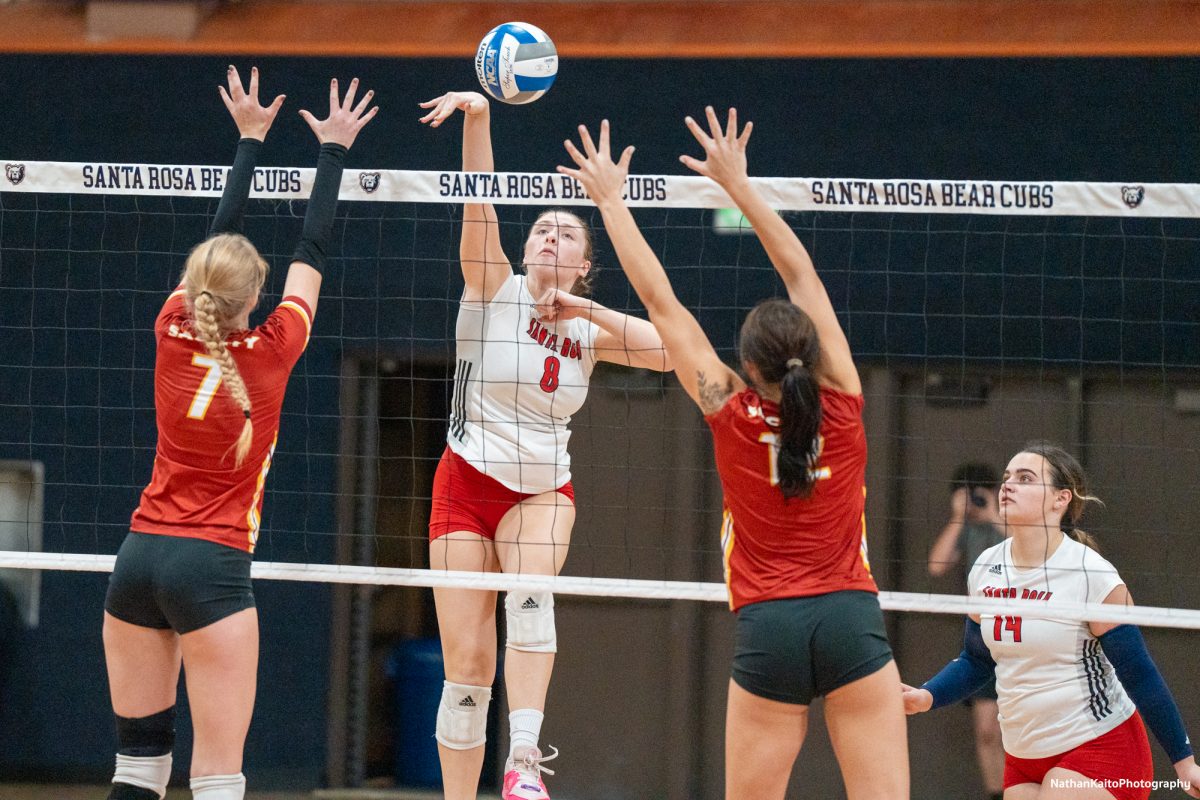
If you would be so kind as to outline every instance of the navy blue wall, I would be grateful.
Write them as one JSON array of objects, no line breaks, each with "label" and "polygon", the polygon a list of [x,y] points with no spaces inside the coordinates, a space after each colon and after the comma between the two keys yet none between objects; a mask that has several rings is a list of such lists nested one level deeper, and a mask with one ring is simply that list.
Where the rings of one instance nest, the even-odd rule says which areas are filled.
[{"label": "navy blue wall", "polygon": [[[560,143],[578,123],[612,119],[617,143],[636,143],[635,172],[679,174],[678,153],[697,151],[681,118],[732,104],[756,124],[749,163],[758,175],[1194,182],[1200,180],[1200,62],[1192,60],[762,61],[564,61],[558,85],[536,105],[494,110],[495,163],[503,171],[548,171],[564,161]],[[873,215],[795,215],[861,358],[938,359],[1140,365],[1198,366],[1195,224],[1188,222],[1055,221]],[[0,196],[0,458],[36,459],[46,463],[46,550],[114,553],[148,472],[154,444],[151,322],[189,247],[203,237],[208,201]],[[363,206],[346,207],[337,234],[343,261],[327,281],[314,337],[289,390],[277,460],[270,479],[260,560],[328,561],[331,557],[337,444],[339,363],[348,351],[448,358],[456,287],[454,208]],[[0,158],[26,160],[225,164],[237,135],[216,93],[226,58],[0,56]],[[112,741],[99,633],[105,576],[49,573],[44,576],[43,623],[12,642],[16,670],[0,694],[0,772],[105,774],[111,761]],[[314,155],[312,137],[295,110],[323,111],[329,77],[359,77],[378,94],[381,116],[363,132],[350,157],[352,167],[453,169],[460,158],[457,122],[435,132],[418,124],[418,100],[475,83],[469,59],[408,61],[262,58],[263,93],[290,96],[263,152],[263,165],[309,165]],[[247,751],[247,771],[280,784],[315,784],[322,773],[330,604],[328,589],[264,581],[257,589],[263,623],[262,688]],[[638,212],[683,296],[727,355],[746,307],[776,290],[773,274],[753,241],[707,235],[705,213]],[[275,261],[271,289],[277,293],[298,226],[295,207],[258,202],[246,232]],[[624,309],[636,305],[609,258],[598,289],[601,301]],[[529,220],[529,210],[508,209],[501,218]],[[506,239],[513,253],[521,233],[514,227]]]}]

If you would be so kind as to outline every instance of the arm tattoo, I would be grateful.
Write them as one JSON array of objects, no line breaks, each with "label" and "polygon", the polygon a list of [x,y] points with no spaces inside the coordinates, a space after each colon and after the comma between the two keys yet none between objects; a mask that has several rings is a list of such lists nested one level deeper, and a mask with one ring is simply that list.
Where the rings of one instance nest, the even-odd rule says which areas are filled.
[{"label": "arm tattoo", "polygon": [[722,407],[733,393],[733,384],[727,375],[723,385],[717,380],[708,380],[703,370],[697,370],[697,390],[700,409],[704,415],[712,414]]}]

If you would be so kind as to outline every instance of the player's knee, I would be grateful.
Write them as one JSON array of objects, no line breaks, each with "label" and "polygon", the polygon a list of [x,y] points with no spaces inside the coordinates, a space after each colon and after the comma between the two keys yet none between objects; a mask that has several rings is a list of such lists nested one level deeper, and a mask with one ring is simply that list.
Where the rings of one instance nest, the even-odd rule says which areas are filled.
[{"label": "player's knee", "polygon": [[175,736],[175,707],[171,706],[155,714],[144,717],[132,718],[116,716],[116,724],[119,749],[119,754],[136,757],[151,757],[164,755],[172,752]]},{"label": "player's knee", "polygon": [[152,715],[138,718],[116,717],[118,740],[118,751],[112,789],[108,800],[157,800],[165,795],[172,768],[172,752],[175,734],[174,728],[175,708],[171,707]]},{"label": "player's knee", "polygon": [[555,653],[557,649],[553,595],[549,592],[508,592],[505,601],[507,624],[507,647],[514,650],[530,652]]},{"label": "player's knee", "polygon": [[496,670],[496,656],[494,645],[485,647],[477,640],[458,646],[443,639],[443,647],[446,677],[454,682],[465,684],[490,686],[494,682]]},{"label": "player's knee", "polygon": [[990,748],[997,748],[1003,745],[1000,732],[998,725],[985,721],[975,723],[975,736],[977,745]]},{"label": "player's knee", "polygon": [[467,750],[482,746],[486,740],[487,715],[491,697],[491,687],[467,685],[445,681],[437,715],[435,737],[440,744],[453,750]]},{"label": "player's knee", "polygon": [[194,800],[243,800],[245,792],[245,778],[243,774],[239,774],[197,777],[191,779],[190,786]]}]

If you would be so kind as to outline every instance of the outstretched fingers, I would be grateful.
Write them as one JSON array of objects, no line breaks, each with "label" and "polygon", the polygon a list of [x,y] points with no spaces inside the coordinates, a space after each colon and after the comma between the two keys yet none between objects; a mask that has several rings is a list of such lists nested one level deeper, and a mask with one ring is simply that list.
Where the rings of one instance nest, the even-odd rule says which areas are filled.
[{"label": "outstretched fingers", "polygon": [[319,124],[315,117],[307,110],[301,109],[298,113],[314,133],[320,136]]},{"label": "outstretched fingers", "polygon": [[[564,141],[564,146],[568,154],[575,163],[581,167],[587,162],[587,158],[581,153],[572,140],[568,139]],[[577,170],[572,171],[577,172]]]},{"label": "outstretched fingers", "polygon": [[257,67],[252,67],[248,96],[256,102],[258,98],[259,84],[259,75]]},{"label": "outstretched fingers", "polygon": [[379,110],[379,106],[374,106],[364,115],[359,118],[356,123],[355,130],[356,133],[375,117]]},{"label": "outstretched fingers", "polygon": [[693,117],[687,115],[684,121],[686,126],[700,145],[707,150],[713,140],[706,134]]},{"label": "outstretched fingers", "polygon": [[352,79],[343,98],[339,93],[337,78],[330,81],[330,109],[328,117],[323,120],[317,120],[308,110],[300,110],[300,114],[321,143],[333,142],[348,148],[353,144],[357,134],[379,111],[378,105],[367,109],[374,96],[373,90],[368,90],[355,105],[354,99],[359,85],[359,78]]},{"label": "outstretched fingers", "polygon": [[229,65],[227,68],[227,81],[229,89],[229,94],[232,99],[237,100],[244,96],[245,92],[238,72],[235,66]]},{"label": "outstretched fingers", "polygon": [[724,138],[725,134],[717,117],[714,107],[710,105],[705,108],[706,117],[709,125],[710,136],[714,140]]},{"label": "outstretched fingers", "polygon": [[610,127],[607,119],[603,119],[600,126],[599,143],[599,153],[603,154],[605,157],[609,157],[611,151],[610,146]]},{"label": "outstretched fingers", "polygon": [[627,172],[629,168],[635,149],[634,145],[629,145],[624,150],[617,164],[619,168]]},{"label": "outstretched fingers", "polygon": [[374,95],[374,90],[368,90],[360,100],[351,113],[356,117],[361,117]]},{"label": "outstretched fingers", "polygon": [[348,112],[352,109],[355,95],[356,95],[359,83],[359,78],[353,78],[351,81],[344,98],[340,105],[341,110]]},{"label": "outstretched fingers", "polygon": [[597,153],[596,147],[586,126],[581,124],[578,128],[585,153],[589,159],[595,157]]},{"label": "outstretched fingers", "polygon": [[337,77],[331,79],[330,86],[330,92],[329,101],[331,110],[339,106],[339,90]]},{"label": "outstretched fingers", "polygon": [[753,121],[747,122],[742,132],[737,139],[738,144],[744,148],[745,148],[748,143],[753,127]]}]

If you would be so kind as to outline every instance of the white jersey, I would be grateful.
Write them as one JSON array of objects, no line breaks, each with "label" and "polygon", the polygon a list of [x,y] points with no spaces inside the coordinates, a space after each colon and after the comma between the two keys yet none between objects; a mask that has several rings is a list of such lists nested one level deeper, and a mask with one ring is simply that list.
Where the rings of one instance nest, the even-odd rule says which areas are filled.
[{"label": "white jersey", "polygon": [[571,480],[568,446],[570,417],[583,405],[596,359],[594,343],[600,328],[582,318],[546,324],[539,322],[524,276],[514,274],[506,281],[489,303],[461,302],[456,326],[457,362],[447,441],[450,448],[480,471],[516,492],[532,494],[555,490]]},{"label": "white jersey", "polygon": [[[1135,708],[1087,623],[1011,616],[981,615],[982,636],[996,664],[996,685],[1004,751],[1018,758],[1042,758],[1066,752],[1117,727],[1133,715]],[[983,552],[968,575],[968,591],[971,596],[1042,600],[1053,606],[1054,602],[1101,603],[1114,588],[1124,584],[1114,567],[1096,552],[1067,536],[1044,564],[1027,570],[1011,566],[1011,538]]]}]

